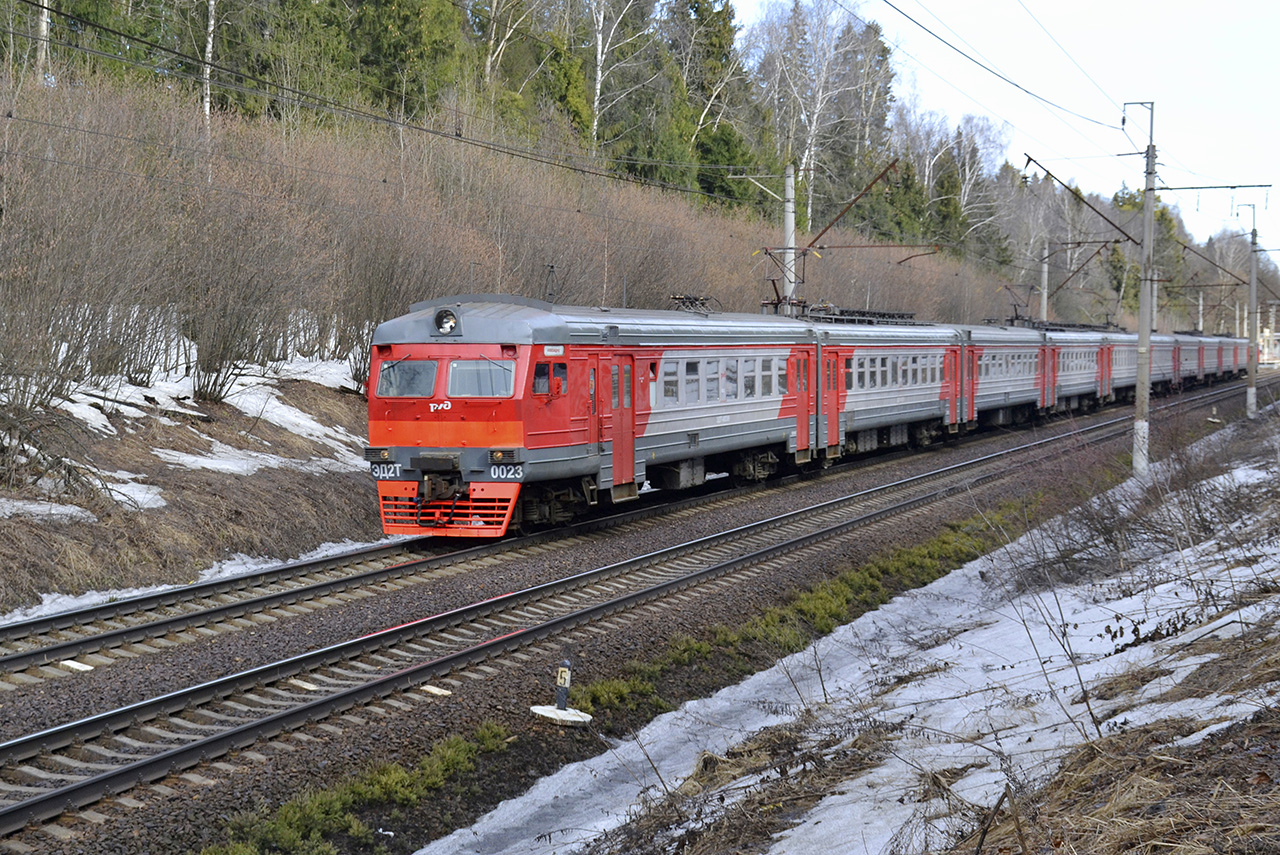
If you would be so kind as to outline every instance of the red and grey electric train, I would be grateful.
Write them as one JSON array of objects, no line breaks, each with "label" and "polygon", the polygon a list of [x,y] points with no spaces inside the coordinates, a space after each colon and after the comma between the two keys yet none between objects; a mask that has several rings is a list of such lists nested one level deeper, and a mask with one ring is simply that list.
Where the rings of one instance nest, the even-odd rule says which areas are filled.
[{"label": "red and grey electric train", "polygon": [[[496,537],[513,525],[561,523],[599,503],[633,500],[646,482],[665,490],[692,487],[717,471],[749,480],[886,446],[921,445],[983,425],[1011,425],[1053,412],[1085,409],[1133,396],[1137,375],[1137,335],[1120,332],[1047,331],[1020,327],[827,323],[781,316],[563,306],[507,295],[466,295],[416,303],[410,313],[379,325],[374,335],[369,388],[369,463],[378,487],[384,531],[396,534]],[[1240,375],[1246,368],[1245,340],[1180,334],[1152,336],[1151,381],[1156,391]]]}]

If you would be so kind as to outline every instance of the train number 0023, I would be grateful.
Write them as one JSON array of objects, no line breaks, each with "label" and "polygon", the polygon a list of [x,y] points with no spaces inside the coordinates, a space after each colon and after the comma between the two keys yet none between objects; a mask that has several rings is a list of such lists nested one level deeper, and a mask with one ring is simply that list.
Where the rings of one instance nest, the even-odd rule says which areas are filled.
[{"label": "train number 0023", "polygon": [[494,465],[490,467],[490,476],[493,480],[498,481],[520,480],[523,479],[523,469],[522,465]]}]

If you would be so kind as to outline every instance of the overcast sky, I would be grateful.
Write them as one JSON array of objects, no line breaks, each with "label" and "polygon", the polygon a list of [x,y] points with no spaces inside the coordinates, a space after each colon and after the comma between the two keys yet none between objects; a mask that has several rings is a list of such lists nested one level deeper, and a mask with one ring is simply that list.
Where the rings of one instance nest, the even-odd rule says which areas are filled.
[{"label": "overcast sky", "polygon": [[[1276,151],[1280,151],[1280,121],[1274,95],[1280,76],[1280,5],[1262,0],[1224,0],[1211,4],[1172,0],[1078,0],[1068,3],[1057,0],[869,0],[845,5],[860,17],[879,22],[894,53],[898,98],[917,97],[921,109],[945,114],[953,127],[964,114],[987,116],[1006,127],[1009,161],[1021,169],[1028,153],[1059,177],[1076,182],[1083,190],[1109,197],[1124,181],[1133,189],[1143,188],[1143,157],[1120,154],[1145,149],[1152,115],[1144,106],[1123,106],[1128,101],[1154,101],[1154,138],[1158,154],[1157,187],[1277,183]],[[1253,224],[1251,204],[1255,205],[1260,247],[1280,251],[1280,202],[1273,189],[1163,191],[1161,200],[1177,206],[1194,238],[1200,242],[1222,229],[1247,232]],[[765,0],[733,0],[742,23],[758,20]],[[1061,109],[1054,108],[977,66],[977,61]],[[968,55],[970,60],[921,28],[920,24]]]}]

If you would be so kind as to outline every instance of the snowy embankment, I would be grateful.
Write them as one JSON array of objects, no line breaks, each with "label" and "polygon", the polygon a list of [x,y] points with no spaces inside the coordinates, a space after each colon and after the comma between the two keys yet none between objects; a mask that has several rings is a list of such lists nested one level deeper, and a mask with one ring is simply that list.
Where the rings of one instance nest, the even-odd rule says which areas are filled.
[{"label": "snowy embankment", "polygon": [[[209,450],[202,454],[153,447],[151,453],[170,468],[201,469],[246,476],[265,468],[282,468],[316,472],[364,470],[367,466],[359,454],[365,439],[320,421],[281,399],[278,383],[287,380],[304,380],[333,389],[354,386],[347,363],[338,361],[316,362],[301,360],[280,365],[267,374],[240,376],[224,402],[255,419],[276,425],[329,451],[329,456],[301,460],[264,451],[234,448],[200,433],[198,421],[188,427]],[[122,381],[108,389],[82,388],[60,408],[99,435],[116,436],[118,431],[106,413],[120,415],[132,426],[150,418],[174,426],[176,416],[204,417],[199,405],[192,402],[192,377],[179,375],[161,377],[147,388]],[[120,506],[137,512],[165,506],[166,501],[159,487],[145,483],[146,476],[125,471],[102,471],[81,463],[95,475]],[[45,594],[40,604],[0,615],[0,625],[89,606],[103,601],[151,594],[164,588],[152,587],[121,591],[94,591],[79,595]],[[83,523],[94,523],[97,517],[84,507],[60,502],[0,498],[0,516]],[[280,563],[276,558],[235,555],[203,571],[199,581],[243,574]],[[325,545],[303,556],[299,560],[325,557],[355,548],[361,544],[349,541]]]},{"label": "snowy embankment", "polygon": [[[1280,600],[1280,550],[1269,498],[1252,502],[1258,515],[1217,521],[1200,539],[1177,531],[1179,520],[1194,528],[1206,507],[1248,503],[1271,488],[1277,473],[1274,454],[1163,497],[1169,541],[1147,538],[1138,557],[1131,532],[1125,550],[1111,549],[1075,521],[1059,521],[856,620],[775,668],[665,716],[595,759],[568,766],[464,829],[421,849],[418,855],[589,852],[664,851],[663,841],[711,828],[732,812],[788,811],[787,785],[811,775],[825,787],[772,831],[772,853],[878,853],[934,851],[973,826],[1009,787],[1021,794],[1051,776],[1067,753],[1088,740],[1154,721],[1186,717],[1203,725],[1183,742],[1194,742],[1270,704],[1278,684],[1243,678],[1218,691],[1187,690],[1188,677],[1218,664],[1250,675],[1241,652],[1264,650],[1276,639]],[[1139,486],[1129,482],[1101,500],[1105,513],[1132,511]],[[787,732],[787,755],[767,757],[768,727]],[[832,782],[831,769],[856,770]],[[1219,437],[1200,451],[1210,456]],[[1050,585],[1055,577],[1078,581]]]}]

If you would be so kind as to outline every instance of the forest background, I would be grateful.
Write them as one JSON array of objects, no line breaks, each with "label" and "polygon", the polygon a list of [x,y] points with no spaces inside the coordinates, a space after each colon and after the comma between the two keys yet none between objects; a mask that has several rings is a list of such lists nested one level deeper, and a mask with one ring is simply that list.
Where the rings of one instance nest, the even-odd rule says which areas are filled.
[{"label": "forest background", "polygon": [[[801,248],[799,295],[813,303],[914,314],[922,320],[969,323],[1037,313],[1042,264],[1047,259],[1051,317],[1067,323],[1132,323],[1136,314],[1142,193],[1122,185],[1107,199],[1006,161],[1003,129],[985,117],[948,118],[922,110],[900,88],[880,27],[833,0],[774,5],[757,24],[739,28],[730,0],[191,0],[0,0],[0,99],[0,482],[18,488],[58,468],[58,402],[86,383],[108,389],[113,379],[146,385],[159,373],[187,373],[198,399],[218,401],[247,368],[301,356],[349,361],[356,384],[367,377],[367,345],[374,326],[421,299],[450,293],[502,292],[583,304],[667,307],[673,294],[697,295],[719,310],[758,311],[778,282],[784,164],[794,164]],[[1197,245],[1174,208],[1157,204],[1155,258],[1159,288],[1157,327],[1241,335],[1250,252],[1247,235],[1223,232]],[[1280,276],[1263,255],[1262,287],[1274,294]]]}]

